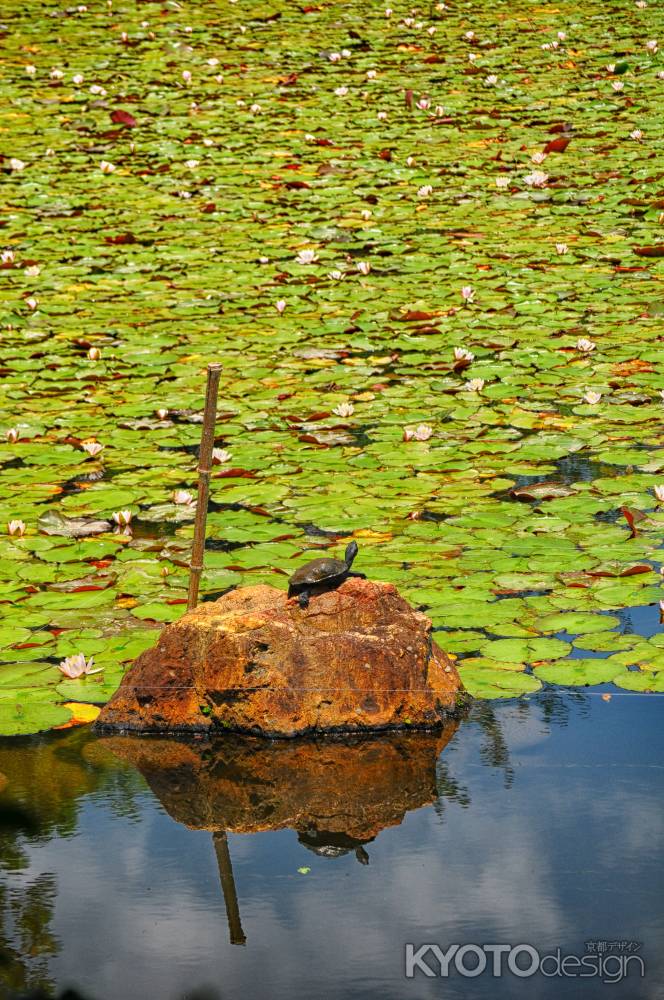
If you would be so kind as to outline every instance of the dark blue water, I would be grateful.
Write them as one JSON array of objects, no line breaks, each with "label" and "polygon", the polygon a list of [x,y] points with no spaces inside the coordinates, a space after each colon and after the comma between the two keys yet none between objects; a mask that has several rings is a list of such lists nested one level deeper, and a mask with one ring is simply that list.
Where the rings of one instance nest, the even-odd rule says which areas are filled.
[{"label": "dark blue water", "polygon": [[[7,778],[0,845],[2,926],[0,979],[8,997],[40,986],[49,997],[69,987],[98,1000],[169,998],[395,998],[655,998],[664,997],[664,725],[662,696],[545,691],[527,700],[478,704],[456,730],[437,741],[429,736],[313,746],[236,742],[184,745],[158,740],[101,740],[80,731],[41,739],[0,743],[0,770]],[[628,954],[642,957],[645,976],[634,960],[623,980],[604,984],[598,976],[482,975],[468,979],[451,966],[449,977],[405,976],[405,945],[529,945],[541,954],[600,955],[613,978]],[[441,968],[429,951],[425,960],[434,972]]]}]

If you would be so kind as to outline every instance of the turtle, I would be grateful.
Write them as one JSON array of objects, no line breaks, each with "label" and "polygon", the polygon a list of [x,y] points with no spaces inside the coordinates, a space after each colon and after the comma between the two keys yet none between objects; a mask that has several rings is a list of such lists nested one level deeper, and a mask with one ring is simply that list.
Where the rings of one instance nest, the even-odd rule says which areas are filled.
[{"label": "turtle", "polygon": [[320,558],[313,560],[296,570],[289,580],[288,598],[292,598],[297,594],[300,607],[305,609],[308,605],[311,593],[336,588],[349,576],[364,578],[364,574],[351,573],[351,567],[358,551],[358,547],[355,541],[351,541],[346,548],[344,560],[329,558]]}]

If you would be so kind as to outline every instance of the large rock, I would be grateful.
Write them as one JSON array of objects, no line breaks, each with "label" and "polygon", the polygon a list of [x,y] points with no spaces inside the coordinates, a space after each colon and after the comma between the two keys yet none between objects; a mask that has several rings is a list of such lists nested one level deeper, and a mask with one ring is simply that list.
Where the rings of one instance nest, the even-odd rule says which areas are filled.
[{"label": "large rock", "polygon": [[463,699],[458,673],[444,653],[432,641],[430,619],[410,608],[392,585],[351,578],[336,589],[313,597],[307,610],[287,599],[283,591],[265,585],[234,590],[215,602],[205,603],[164,628],[155,647],[141,654],[99,717],[98,725],[107,728],[148,732],[180,732],[222,729],[274,736],[293,736],[314,732],[363,731],[410,727],[434,727],[456,712]]}]

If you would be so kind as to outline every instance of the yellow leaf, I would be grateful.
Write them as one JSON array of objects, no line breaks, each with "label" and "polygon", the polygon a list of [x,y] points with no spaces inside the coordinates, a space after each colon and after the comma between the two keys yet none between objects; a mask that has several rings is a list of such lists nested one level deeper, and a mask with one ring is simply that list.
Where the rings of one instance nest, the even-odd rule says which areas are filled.
[{"label": "yellow leaf", "polygon": [[74,726],[88,724],[96,720],[101,710],[99,706],[85,703],[69,702],[64,705],[72,714],[72,718],[61,726],[53,727],[59,730],[70,728]]}]

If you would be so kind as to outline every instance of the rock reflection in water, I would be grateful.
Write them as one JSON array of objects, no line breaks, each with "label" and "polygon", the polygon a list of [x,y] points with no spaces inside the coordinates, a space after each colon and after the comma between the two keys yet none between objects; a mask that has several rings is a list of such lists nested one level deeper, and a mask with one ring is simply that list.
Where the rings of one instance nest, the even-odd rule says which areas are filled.
[{"label": "rock reflection in water", "polygon": [[401,824],[407,812],[433,803],[438,796],[436,766],[439,755],[455,733],[458,723],[452,723],[436,733],[405,733],[361,738],[278,742],[232,737],[201,743],[166,738],[110,737],[101,741],[112,753],[136,766],[171,818],[192,829],[212,831],[232,943],[243,944],[246,939],[242,928],[226,835],[292,828],[302,844],[322,857],[335,858],[353,851],[360,864],[370,863],[366,847],[384,828]]}]

